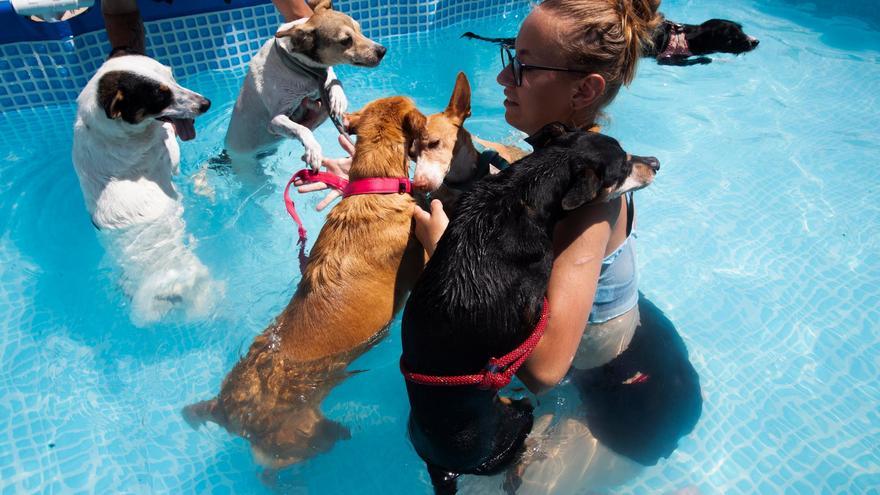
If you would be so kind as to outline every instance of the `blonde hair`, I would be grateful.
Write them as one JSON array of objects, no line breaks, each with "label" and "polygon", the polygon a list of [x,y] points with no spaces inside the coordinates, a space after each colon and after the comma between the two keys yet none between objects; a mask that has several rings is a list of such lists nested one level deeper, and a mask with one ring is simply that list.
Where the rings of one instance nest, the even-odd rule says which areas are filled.
[{"label": "blonde hair", "polygon": [[629,85],[635,76],[637,64],[643,50],[652,44],[652,32],[662,22],[662,18],[657,12],[661,0],[545,0],[537,7],[564,20],[565,25],[560,31],[560,45],[573,68],[582,68],[600,75],[606,80],[606,90],[599,102],[598,109],[613,101],[622,85]]}]

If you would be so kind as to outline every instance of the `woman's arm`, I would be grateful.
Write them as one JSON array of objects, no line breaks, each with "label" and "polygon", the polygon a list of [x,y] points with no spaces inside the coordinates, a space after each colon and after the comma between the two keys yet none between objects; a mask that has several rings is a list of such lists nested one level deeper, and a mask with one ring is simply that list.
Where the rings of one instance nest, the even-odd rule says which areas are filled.
[{"label": "woman's arm", "polygon": [[591,310],[603,259],[611,235],[613,224],[620,210],[620,201],[585,206],[574,211],[564,220],[558,224],[554,232],[554,245],[555,257],[548,286],[547,295],[550,305],[550,318],[542,339],[517,375],[532,392],[538,394],[553,388],[567,373],[581,340]]},{"label": "woman's arm", "polygon": [[272,0],[279,12],[284,18],[286,22],[288,22],[305,17],[310,17],[313,13],[312,9],[308,5],[305,0]]}]

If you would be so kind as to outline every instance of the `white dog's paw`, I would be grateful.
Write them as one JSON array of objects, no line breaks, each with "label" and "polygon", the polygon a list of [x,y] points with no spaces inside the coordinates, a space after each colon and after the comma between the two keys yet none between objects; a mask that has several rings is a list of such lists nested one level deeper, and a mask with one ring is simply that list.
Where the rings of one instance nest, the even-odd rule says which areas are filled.
[{"label": "white dog's paw", "polygon": [[172,310],[182,310],[190,320],[207,317],[225,293],[225,284],[212,279],[206,267],[193,258],[192,263],[162,270],[148,276],[137,289],[132,298],[133,310],[132,319],[138,327],[161,320]]},{"label": "white dog's paw", "polygon": [[341,84],[332,84],[330,87],[328,92],[329,96],[329,109],[330,115],[335,117],[341,120],[344,112],[347,110],[348,105],[348,101]]},{"label": "white dog's paw", "polygon": [[206,197],[213,203],[216,197],[215,189],[209,182],[207,174],[207,166],[204,166],[192,176],[193,189],[196,194]]},{"label": "white dog's paw", "polygon": [[305,152],[302,158],[314,171],[319,171],[323,157],[322,152],[322,148],[315,138],[311,136],[305,136],[301,139],[305,148]]}]

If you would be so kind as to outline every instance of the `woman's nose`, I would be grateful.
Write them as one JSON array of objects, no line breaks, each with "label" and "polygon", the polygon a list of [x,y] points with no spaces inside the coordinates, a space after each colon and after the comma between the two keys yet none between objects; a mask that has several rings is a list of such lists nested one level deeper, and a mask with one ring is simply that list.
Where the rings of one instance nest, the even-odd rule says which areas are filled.
[{"label": "woman's nose", "polygon": [[504,66],[501,70],[496,77],[496,81],[499,85],[507,87],[513,87],[514,85],[512,71],[509,66]]}]

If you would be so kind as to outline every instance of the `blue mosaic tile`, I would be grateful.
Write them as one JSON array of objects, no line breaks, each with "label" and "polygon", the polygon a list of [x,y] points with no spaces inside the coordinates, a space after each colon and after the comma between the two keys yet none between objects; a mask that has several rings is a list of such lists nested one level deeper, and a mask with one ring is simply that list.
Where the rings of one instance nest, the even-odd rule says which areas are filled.
[{"label": "blue mosaic tile", "polygon": [[[145,23],[148,54],[173,67],[176,75],[185,76],[208,70],[239,70],[249,62],[250,55],[259,49],[264,39],[271,37],[282,20],[271,4],[266,4],[238,9]],[[42,104],[49,98],[29,97],[31,91],[50,88],[56,91],[52,96],[52,103],[71,102],[109,53],[106,31],[102,30],[60,40],[0,45],[0,67],[3,82],[8,85],[0,102],[0,112]],[[384,37],[427,32],[434,26],[444,26],[482,15],[490,15],[516,8],[517,3],[503,0],[472,1],[420,0],[400,0],[395,6],[379,0],[334,1],[336,9],[351,15],[359,21],[366,36]]]}]

